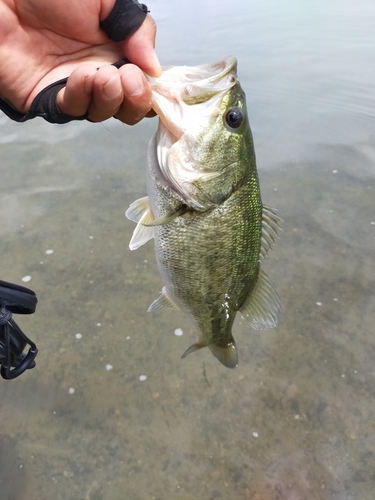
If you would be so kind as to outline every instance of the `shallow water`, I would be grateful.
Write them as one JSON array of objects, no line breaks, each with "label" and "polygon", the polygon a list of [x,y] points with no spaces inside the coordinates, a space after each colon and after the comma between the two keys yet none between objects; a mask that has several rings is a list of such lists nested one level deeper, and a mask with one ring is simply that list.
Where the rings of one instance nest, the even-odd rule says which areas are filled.
[{"label": "shallow water", "polygon": [[127,249],[134,225],[123,216],[126,208],[135,199],[145,194],[145,161],[147,144],[156,126],[156,120],[146,120],[132,129],[112,120],[103,124],[75,123],[56,127],[39,120],[19,125],[0,116],[1,279],[21,283],[24,276],[32,276],[25,285],[36,291],[39,299],[36,315],[16,319],[38,346],[37,367],[13,382],[0,382],[0,464],[1,498],[12,500],[80,499],[85,500],[212,500],[372,500],[375,487],[375,332],[375,98],[374,87],[375,5],[371,0],[322,2],[262,1],[243,2],[182,1],[172,8],[170,2],[151,0],[148,4],[159,26],[158,53],[163,64],[195,64],[212,62],[232,53],[238,57],[240,82],[246,91],[264,203],[277,207],[283,220],[281,236],[265,267],[282,297],[282,315],[277,329],[256,333],[239,317],[233,329],[241,359],[237,370],[224,369],[206,348],[181,361],[180,356],[197,337],[191,320],[178,312],[145,313],[161,287],[151,242],[133,253]]}]

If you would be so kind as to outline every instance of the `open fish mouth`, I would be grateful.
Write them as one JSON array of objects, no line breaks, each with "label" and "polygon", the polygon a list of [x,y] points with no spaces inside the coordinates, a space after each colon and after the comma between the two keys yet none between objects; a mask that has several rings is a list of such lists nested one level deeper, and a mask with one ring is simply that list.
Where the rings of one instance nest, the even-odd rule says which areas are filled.
[{"label": "open fish mouth", "polygon": [[228,56],[219,62],[195,66],[171,66],[163,67],[162,77],[156,78],[146,76],[151,86],[152,92],[152,107],[158,115],[166,130],[162,133],[169,135],[168,142],[173,143],[180,138],[182,134],[197,122],[198,107],[193,115],[192,112],[193,105],[201,105],[199,112],[200,116],[213,116],[219,108],[223,94],[231,89],[237,82],[237,59],[233,56]]},{"label": "open fish mouth", "polygon": [[[179,66],[175,67],[169,66],[163,67],[163,72],[161,77],[157,78],[146,76],[150,84],[153,91],[163,94],[166,88],[181,92],[184,87],[187,89],[186,97],[194,93],[191,91],[200,89],[202,93],[206,92],[213,93],[229,90],[237,82],[237,59],[233,56],[228,56],[219,62],[190,67],[186,66]],[[190,85],[192,88],[189,93]]]}]

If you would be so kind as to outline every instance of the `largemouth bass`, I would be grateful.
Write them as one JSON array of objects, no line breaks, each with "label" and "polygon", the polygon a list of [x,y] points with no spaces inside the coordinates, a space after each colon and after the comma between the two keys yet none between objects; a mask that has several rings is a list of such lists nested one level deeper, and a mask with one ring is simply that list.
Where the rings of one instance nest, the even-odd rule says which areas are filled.
[{"label": "largemouth bass", "polygon": [[247,114],[245,95],[237,79],[237,61],[233,56],[218,63],[193,67],[165,67],[160,78],[148,78],[152,89],[152,105],[159,117],[158,130],[149,145],[147,182],[148,196],[132,203],[126,213],[127,217],[137,223],[129,246],[132,251],[154,237],[156,259],[164,285],[160,295],[147,310],[152,311],[176,307],[188,312],[196,320],[200,333],[198,342],[189,347],[181,357],[207,346],[221,363],[232,369],[238,364],[237,348],[232,333],[232,327],[237,311],[247,318],[254,329],[267,329],[276,325],[280,310],[280,300],[274,286],[260,267],[276,236],[279,218],[274,209],[262,205],[252,135]]}]

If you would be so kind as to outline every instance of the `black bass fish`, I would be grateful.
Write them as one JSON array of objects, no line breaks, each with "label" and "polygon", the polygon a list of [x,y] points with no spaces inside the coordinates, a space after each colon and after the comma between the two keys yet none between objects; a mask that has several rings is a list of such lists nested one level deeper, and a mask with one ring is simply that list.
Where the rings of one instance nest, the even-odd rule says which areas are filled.
[{"label": "black bass fish", "polygon": [[137,224],[129,246],[132,251],[154,237],[157,264],[164,284],[161,294],[149,307],[149,311],[177,307],[189,313],[196,320],[200,333],[198,342],[189,347],[181,357],[207,346],[221,363],[232,369],[238,364],[237,348],[232,333],[232,327],[237,311],[247,318],[254,329],[267,329],[276,325],[280,310],[280,299],[273,285],[260,266],[276,237],[279,218],[273,209],[262,204],[252,136],[247,114],[245,95],[237,79],[237,60],[232,56],[218,63],[193,67],[165,67],[160,78],[149,78],[153,94],[152,105],[159,117],[159,127],[148,148],[148,196],[132,203],[125,215]]}]

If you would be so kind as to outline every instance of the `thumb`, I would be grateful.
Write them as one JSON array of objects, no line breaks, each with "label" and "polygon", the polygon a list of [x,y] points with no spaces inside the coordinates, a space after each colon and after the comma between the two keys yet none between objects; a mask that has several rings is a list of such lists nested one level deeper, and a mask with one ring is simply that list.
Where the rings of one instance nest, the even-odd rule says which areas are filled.
[{"label": "thumb", "polygon": [[121,43],[124,55],[134,64],[151,76],[158,77],[161,75],[162,71],[159,61],[154,49],[155,45],[156,30],[156,26],[155,22],[151,16],[147,15],[142,25],[129,37]]}]

